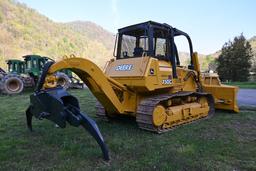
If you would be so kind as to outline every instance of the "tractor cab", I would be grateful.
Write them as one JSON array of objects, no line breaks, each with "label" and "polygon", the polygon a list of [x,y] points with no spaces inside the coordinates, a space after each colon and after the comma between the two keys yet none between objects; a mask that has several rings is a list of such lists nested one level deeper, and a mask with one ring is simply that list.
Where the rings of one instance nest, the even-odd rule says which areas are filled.
[{"label": "tractor cab", "polygon": [[23,56],[25,63],[25,73],[29,74],[31,76],[35,77],[39,77],[40,73],[42,70],[45,63],[49,60],[51,60],[51,59],[47,57],[43,57],[38,55],[25,55],[27,56]]},{"label": "tractor cab", "polygon": [[170,26],[167,24],[163,24],[151,21],[146,22],[126,27],[119,29],[116,38],[116,42],[114,56],[118,59],[116,60],[123,59],[141,57],[147,56],[170,62],[172,66],[173,76],[175,78],[177,77],[176,70],[176,66],[180,66],[180,61],[177,48],[175,42],[175,37],[180,36],[185,36],[188,42],[191,60],[190,64],[188,67],[189,69],[193,69],[192,54],[193,56],[193,49],[191,40],[188,34]]},{"label": "tractor cab", "polygon": [[6,62],[8,66],[8,71],[9,73],[22,74],[25,72],[25,63],[23,61],[19,60],[14,60],[15,59],[11,60],[7,60]]}]

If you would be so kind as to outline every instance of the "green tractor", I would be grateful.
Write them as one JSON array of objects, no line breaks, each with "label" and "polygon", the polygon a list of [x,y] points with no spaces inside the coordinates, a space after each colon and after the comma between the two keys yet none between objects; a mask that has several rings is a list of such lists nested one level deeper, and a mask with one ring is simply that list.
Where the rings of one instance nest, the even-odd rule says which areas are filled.
[{"label": "green tractor", "polygon": [[[34,82],[38,82],[37,81],[46,62],[51,61],[53,61],[53,59],[46,57],[42,57],[38,55],[28,55],[23,57],[25,62],[25,73],[27,74],[34,79]],[[79,88],[79,89],[83,88],[84,85],[80,80],[73,76],[72,72],[69,70],[63,70],[54,74],[56,75],[56,76],[58,80],[58,85],[62,86],[64,89],[73,88]]]},{"label": "green tractor", "polygon": [[24,62],[20,60],[7,60],[8,70],[8,72],[4,72],[2,69],[2,72],[0,74],[0,89],[3,94],[16,94],[22,92],[24,88],[24,85],[22,76],[19,74],[24,73]]},{"label": "green tractor", "polygon": [[[14,59],[8,60],[6,61],[8,66],[8,73],[4,72],[0,72],[0,91],[4,94],[17,94],[21,93],[24,89],[25,88],[34,87],[38,80],[43,68],[45,63],[51,59],[47,57],[43,57],[38,55],[25,55],[27,56],[23,56],[24,60],[24,61]],[[71,78],[69,78],[69,76],[64,73],[60,72],[59,71],[56,75],[59,81],[58,84],[62,86],[66,89],[70,87],[71,83]]]}]

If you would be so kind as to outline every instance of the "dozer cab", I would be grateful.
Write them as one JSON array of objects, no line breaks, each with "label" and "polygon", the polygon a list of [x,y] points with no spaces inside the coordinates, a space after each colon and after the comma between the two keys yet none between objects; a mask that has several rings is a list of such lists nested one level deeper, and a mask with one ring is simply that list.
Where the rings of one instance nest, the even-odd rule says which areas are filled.
[{"label": "dozer cab", "polygon": [[[123,115],[135,117],[138,125],[142,129],[158,133],[166,132],[175,127],[214,115],[215,108],[238,111],[236,99],[237,87],[223,86],[221,83],[212,85],[205,80],[212,77],[202,77],[197,53],[193,51],[192,42],[188,34],[167,24],[162,24],[150,21],[119,29],[116,37],[116,41],[114,53],[115,59],[110,60],[103,71],[95,64],[86,58],[71,57],[55,63],[48,63],[43,72],[38,85],[37,90],[31,97],[31,104],[27,111],[28,125],[31,129],[31,119],[33,115],[38,118],[46,118],[64,127],[66,121],[75,126],[86,124],[95,129],[94,131],[90,130],[94,137],[98,135],[97,141],[106,153],[106,149],[102,145],[104,142],[98,129],[92,126],[96,123],[92,123],[80,116],[84,116],[80,111],[76,98],[63,91],[63,89],[56,87],[56,79],[51,75],[59,70],[65,69],[69,69],[78,75],[88,87],[92,93],[98,100],[97,109],[97,116],[104,119],[109,119]],[[175,41],[175,37],[184,36],[187,40],[189,46],[190,62],[188,66],[181,66],[178,50]]]}]

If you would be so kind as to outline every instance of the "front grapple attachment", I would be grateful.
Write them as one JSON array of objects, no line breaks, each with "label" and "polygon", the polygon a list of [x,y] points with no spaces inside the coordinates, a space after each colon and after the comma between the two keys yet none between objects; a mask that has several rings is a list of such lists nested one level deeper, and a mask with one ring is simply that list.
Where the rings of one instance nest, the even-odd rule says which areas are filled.
[{"label": "front grapple attachment", "polygon": [[93,136],[101,148],[103,154],[104,160],[109,160],[108,150],[100,131],[97,125],[94,120],[93,120],[85,114],[80,111],[78,100],[73,96],[69,94],[61,87],[54,88],[45,90],[35,91],[30,97],[30,105],[26,111],[27,123],[28,128],[32,131],[32,115],[39,119],[43,119],[45,118],[57,124],[60,128],[65,128],[67,121],[71,125],[77,127],[81,125]]}]

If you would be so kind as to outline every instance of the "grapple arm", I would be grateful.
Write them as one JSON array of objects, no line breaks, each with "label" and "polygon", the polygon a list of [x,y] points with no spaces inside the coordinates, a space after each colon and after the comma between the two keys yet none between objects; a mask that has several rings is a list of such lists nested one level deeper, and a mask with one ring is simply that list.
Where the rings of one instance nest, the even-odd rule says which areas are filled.
[{"label": "grapple arm", "polygon": [[78,100],[73,96],[69,94],[61,87],[54,88],[50,89],[42,89],[43,83],[46,76],[47,70],[50,68],[51,64],[47,64],[45,67],[37,85],[35,92],[30,96],[30,105],[26,111],[27,124],[28,128],[32,131],[32,117],[34,116],[39,119],[46,119],[50,120],[62,128],[65,128],[67,121],[71,125],[77,127],[81,125],[93,136],[101,148],[103,154],[104,160],[109,160],[109,156],[108,149],[106,145],[99,129],[95,121],[85,114],[80,111]]}]

